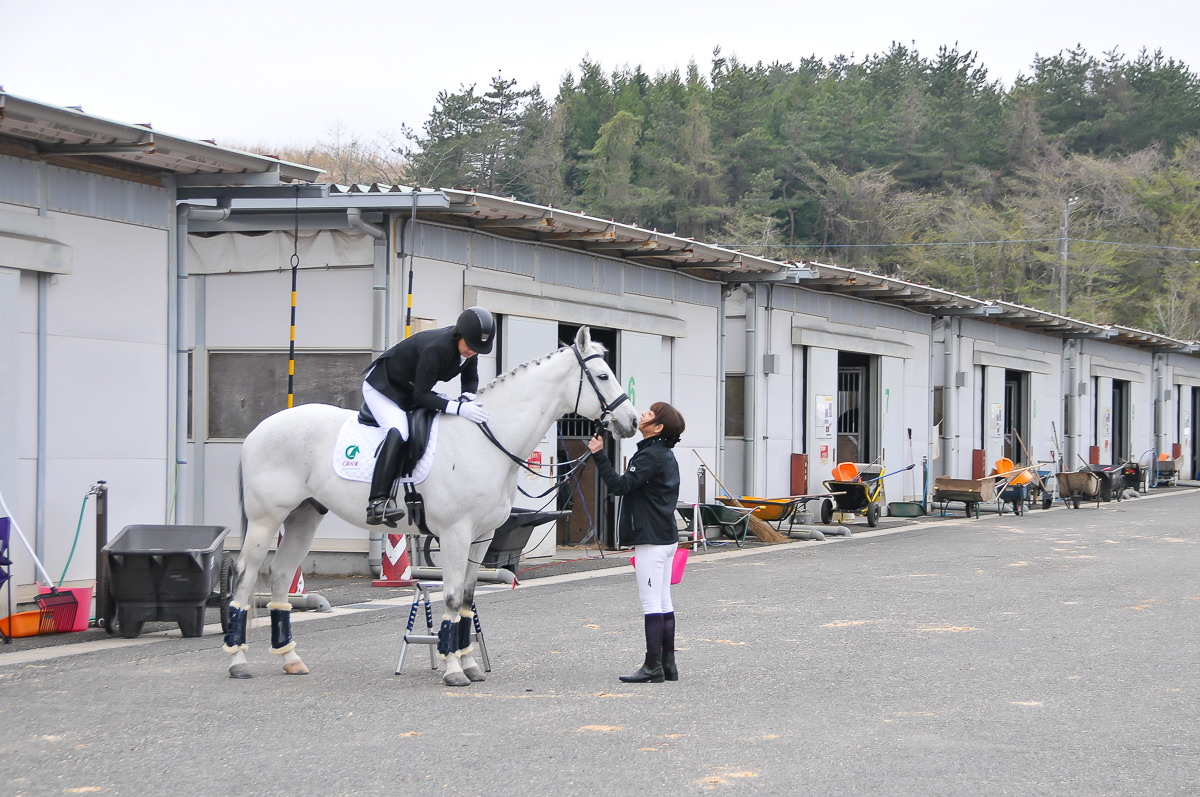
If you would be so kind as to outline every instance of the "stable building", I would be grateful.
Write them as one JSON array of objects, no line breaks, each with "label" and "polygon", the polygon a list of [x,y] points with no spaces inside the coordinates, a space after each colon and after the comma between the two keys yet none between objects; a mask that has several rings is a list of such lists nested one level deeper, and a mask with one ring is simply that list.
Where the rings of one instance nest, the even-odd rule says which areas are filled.
[{"label": "stable building", "polygon": [[[888,500],[924,500],[934,475],[968,478],[985,474],[999,458],[1106,463],[1167,453],[1189,478],[1195,472],[1200,363],[1195,343],[971,297],[827,264],[778,262],[635,226],[474,192],[318,183],[316,170],[0,94],[0,492],[53,573],[67,566],[81,499],[95,481],[105,479],[112,491],[111,528],[137,523],[218,524],[234,529],[226,544],[239,545],[237,474],[241,440],[260,420],[294,401],[359,407],[362,373],[372,358],[414,331],[450,324],[467,305],[487,306],[499,319],[498,345],[479,364],[483,382],[555,349],[585,324],[608,349],[609,362],[638,409],[662,399],[679,407],[689,425],[678,456],[685,501],[713,500],[721,484],[735,495],[783,496],[817,492],[839,462],[875,463],[889,472],[914,467],[885,481]],[[518,506],[571,509],[571,521],[534,530],[526,555],[547,556],[563,544],[612,545],[614,507],[588,467],[546,500],[518,496]],[[331,517],[322,524],[306,570],[366,572],[378,567],[383,538]],[[553,478],[583,452],[591,426],[570,415],[558,422],[528,459],[534,470]],[[67,582],[94,578],[94,553],[86,534],[69,564]],[[34,570],[17,552],[17,584],[31,594]],[[545,492],[548,480],[523,473],[520,484],[530,495]],[[628,440],[615,456],[631,457],[637,440]]]}]

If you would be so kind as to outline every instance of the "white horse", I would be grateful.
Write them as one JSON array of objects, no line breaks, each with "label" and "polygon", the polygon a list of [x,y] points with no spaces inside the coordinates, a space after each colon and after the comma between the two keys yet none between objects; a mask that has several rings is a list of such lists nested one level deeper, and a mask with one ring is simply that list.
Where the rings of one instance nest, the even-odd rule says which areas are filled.
[{"label": "white horse", "polygon": [[[582,327],[571,345],[498,377],[479,391],[478,400],[486,405],[496,443],[490,442],[477,424],[457,416],[442,416],[432,470],[418,488],[424,499],[427,526],[440,540],[445,609],[437,647],[446,660],[444,683],[460,687],[485,678],[469,647],[477,570],[496,528],[507,520],[515,497],[518,469],[558,418],[570,411],[606,424],[620,438],[635,434],[639,417],[603,357],[605,349]],[[251,678],[246,659],[246,614],[258,576],[280,525],[286,530],[269,570],[272,652],[282,656],[284,672],[301,675],[308,672],[291,639],[288,594],[292,577],[309,551],[325,510],[365,529],[369,484],[346,480],[333,473],[332,454],[338,432],[354,411],[312,403],[281,411],[261,422],[245,439],[241,453],[240,490],[242,501],[243,545],[236,569],[237,584],[231,597],[224,650],[233,657],[228,671],[233,678]]]}]

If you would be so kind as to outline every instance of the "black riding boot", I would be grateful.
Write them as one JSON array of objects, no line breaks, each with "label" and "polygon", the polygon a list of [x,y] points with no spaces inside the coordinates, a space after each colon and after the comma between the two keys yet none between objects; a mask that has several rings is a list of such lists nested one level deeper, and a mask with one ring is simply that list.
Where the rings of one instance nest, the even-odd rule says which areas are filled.
[{"label": "black riding boot", "polygon": [[644,614],[644,622],[647,652],[644,663],[640,669],[628,676],[619,676],[620,681],[630,683],[661,683],[664,679],[664,673],[662,664],[663,614]]},{"label": "black riding boot", "polygon": [[664,676],[667,681],[677,681],[679,676],[675,658],[674,638],[675,634],[675,616],[673,612],[663,614],[662,661]]},{"label": "black riding boot", "polygon": [[390,428],[378,452],[372,480],[366,519],[368,525],[384,524],[390,527],[396,527],[398,521],[405,516],[404,509],[397,505],[393,496],[393,489],[399,466],[404,442],[398,430]]}]

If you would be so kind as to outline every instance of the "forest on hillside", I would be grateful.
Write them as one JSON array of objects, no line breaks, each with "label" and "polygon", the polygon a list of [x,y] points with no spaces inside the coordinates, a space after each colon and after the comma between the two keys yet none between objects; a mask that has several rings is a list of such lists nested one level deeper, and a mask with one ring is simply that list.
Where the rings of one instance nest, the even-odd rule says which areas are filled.
[{"label": "forest on hillside", "polygon": [[376,144],[345,136],[282,157],[327,168],[332,182],[379,182],[477,190],[652,228],[784,261],[813,260],[863,269],[984,298],[995,298],[1058,312],[1098,323],[1119,323],[1189,340],[1200,334],[1200,76],[1161,52],[1088,54],[1082,47],[1035,59],[1030,72],[1008,87],[991,79],[974,53],[943,46],[931,59],[897,43],[881,55],[753,65],[715,52],[706,73],[696,65],[652,76],[633,66],[610,70],[586,59],[561,82],[553,99],[500,74],[485,86],[440,92],[428,120],[400,142]]}]

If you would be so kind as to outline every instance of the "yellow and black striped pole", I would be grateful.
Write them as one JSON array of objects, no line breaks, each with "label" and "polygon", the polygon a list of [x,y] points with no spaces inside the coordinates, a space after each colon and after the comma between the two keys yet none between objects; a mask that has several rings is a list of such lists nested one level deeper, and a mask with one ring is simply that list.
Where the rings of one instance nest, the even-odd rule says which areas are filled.
[{"label": "yellow and black striped pole", "polygon": [[411,336],[411,326],[413,291],[414,269],[414,261],[416,242],[416,203],[416,193],[418,189],[414,187],[411,196],[411,221],[409,235],[411,241],[409,248],[408,281],[406,302],[405,339]]},{"label": "yellow and black striped pole", "polygon": [[296,203],[294,233],[294,250],[291,259],[291,305],[288,382],[287,408],[292,408],[294,404],[295,346],[296,311],[297,299],[297,274],[300,260],[298,254],[299,198],[299,186],[297,183],[296,192]]},{"label": "yellow and black striped pole", "polygon": [[297,274],[299,262],[298,254],[293,254],[291,261],[291,310],[288,379],[288,386],[287,407],[292,409],[294,402],[295,349],[296,306],[297,288]]}]

